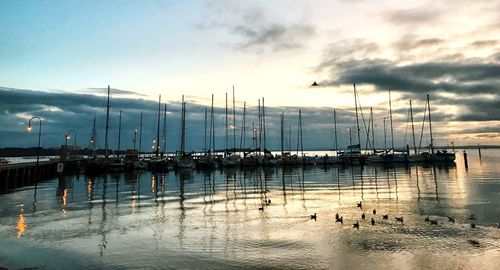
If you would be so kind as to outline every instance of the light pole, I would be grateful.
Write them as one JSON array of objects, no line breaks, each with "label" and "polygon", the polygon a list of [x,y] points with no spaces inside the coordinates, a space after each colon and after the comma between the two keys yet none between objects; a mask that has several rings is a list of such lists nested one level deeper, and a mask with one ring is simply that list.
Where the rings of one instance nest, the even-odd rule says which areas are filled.
[{"label": "light pole", "polygon": [[70,140],[71,139],[70,134],[70,132],[73,132],[74,136],[73,153],[73,158],[75,161],[75,157],[76,153],[75,154],[76,149],[77,139],[77,135],[76,130],[72,129],[69,129],[66,135],[66,150],[68,145],[68,140]]},{"label": "light pole", "polygon": [[42,125],[42,121],[40,117],[34,116],[29,121],[27,129],[29,133],[30,132],[32,131],[32,127],[31,123],[33,119],[35,119],[39,120],[39,124],[38,139],[37,155],[36,164],[36,178],[35,180],[37,183],[38,179],[38,174],[39,160],[41,148],[41,135]]}]

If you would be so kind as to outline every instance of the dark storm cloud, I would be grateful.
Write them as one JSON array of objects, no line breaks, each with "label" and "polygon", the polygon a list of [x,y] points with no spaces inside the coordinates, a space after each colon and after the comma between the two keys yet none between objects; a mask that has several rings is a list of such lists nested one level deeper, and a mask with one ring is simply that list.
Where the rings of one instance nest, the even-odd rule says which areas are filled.
[{"label": "dark storm cloud", "polygon": [[350,84],[354,82],[361,84],[370,84],[381,90],[391,89],[403,92],[425,93],[443,90],[450,93],[465,94],[486,94],[484,93],[496,94],[500,92],[500,64],[496,63],[471,63],[466,61],[459,63],[434,62],[411,64],[401,66],[396,63],[384,60],[354,60],[337,64],[334,70],[333,79],[322,84],[335,85]]}]

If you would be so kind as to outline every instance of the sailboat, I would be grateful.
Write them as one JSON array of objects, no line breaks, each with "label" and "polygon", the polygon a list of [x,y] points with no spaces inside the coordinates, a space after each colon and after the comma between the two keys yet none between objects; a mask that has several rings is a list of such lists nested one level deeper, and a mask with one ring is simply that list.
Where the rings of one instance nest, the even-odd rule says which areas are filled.
[{"label": "sailboat", "polygon": [[299,143],[300,145],[300,149],[301,155],[299,159],[299,161],[302,165],[306,166],[307,165],[316,165],[317,161],[317,157],[306,156],[304,153],[303,146],[303,139],[302,122],[302,118],[301,109],[299,109],[298,131],[297,144],[297,151],[298,153]]},{"label": "sailboat", "polygon": [[428,112],[429,118],[429,125],[430,143],[429,147],[431,152],[424,152],[418,153],[416,145],[414,141],[414,151],[415,151],[414,155],[410,155],[409,160],[411,162],[455,162],[455,152],[449,152],[446,150],[438,150],[434,149],[433,141],[434,142],[432,130],[432,125],[430,103],[430,99],[427,93],[427,98],[426,107],[424,111],[424,114],[422,127],[422,131],[420,139],[420,144],[421,146],[424,125],[425,123],[425,112]]},{"label": "sailboat", "polygon": [[[110,98],[110,87],[108,84],[107,95],[106,117],[105,136],[105,155],[104,159],[99,159],[95,155],[93,159],[87,160],[84,169],[85,174],[89,175],[93,175],[101,173],[106,170],[110,166],[108,149],[108,140],[109,120]],[[94,124],[93,131],[91,139],[91,144],[93,147],[95,153],[96,145],[95,119],[94,116]]]},{"label": "sailboat", "polygon": [[[158,107],[157,120],[157,132],[156,137],[154,141],[154,150],[155,148],[154,156],[149,159],[147,163],[147,166],[149,170],[154,171],[167,171],[168,169],[168,160],[163,156],[163,152],[162,151],[160,156],[160,130],[161,108],[161,95],[159,95]],[[166,116],[166,111],[165,113],[165,118]]]},{"label": "sailboat", "polygon": [[357,135],[358,143],[353,145],[352,142],[352,132],[351,128],[347,129],[349,130],[350,145],[347,147],[347,151],[341,152],[341,157],[345,163],[352,164],[364,164],[365,160],[367,156],[361,153],[361,147],[360,132],[358,112],[358,103],[357,105],[358,99],[357,92],[355,84],[353,84],[353,89],[355,101],[356,123]]},{"label": "sailboat", "polygon": [[259,163],[263,166],[269,167],[272,166],[276,166],[278,163],[278,161],[271,152],[267,149],[266,136],[266,122],[264,97],[262,97],[262,108],[261,117],[263,133],[263,155],[260,156]]},{"label": "sailboat", "polygon": [[335,155],[330,156],[326,155],[323,158],[323,163],[326,164],[339,164],[343,163],[343,159],[340,157],[339,156],[338,142],[337,137],[337,129],[336,114],[336,110],[334,110],[334,133],[335,151]]},{"label": "sailboat", "polygon": [[243,158],[241,158],[241,166],[244,167],[255,167],[259,165],[259,161],[257,156],[254,154],[254,150],[257,148],[256,141],[256,130],[254,124],[254,122],[252,122],[252,149],[250,150],[246,148],[246,134],[245,130],[246,120],[246,102],[244,102],[243,117],[242,132],[241,136],[240,149],[243,145],[244,150],[243,154]]},{"label": "sailboat", "polygon": [[191,155],[186,153],[185,150],[185,138],[186,136],[185,132],[186,110],[186,103],[184,100],[184,95],[182,96],[181,111],[181,145],[180,150],[178,154],[175,159],[175,163],[174,164],[176,168],[193,168],[195,165],[193,159]]},{"label": "sailboat", "polygon": [[233,87],[233,101],[232,99],[233,105],[233,112],[232,110],[233,116],[233,122],[232,126],[233,130],[233,145],[232,149],[228,149],[228,131],[229,127],[228,116],[228,111],[227,92],[226,95],[226,111],[225,109],[226,114],[225,133],[225,137],[226,147],[224,157],[222,161],[222,166],[227,167],[234,167],[239,165],[241,161],[241,156],[236,153],[236,127],[235,102],[235,98],[234,85]]},{"label": "sailboat", "polygon": [[111,169],[116,172],[121,171],[124,169],[125,165],[120,157],[121,145],[121,127],[122,111],[120,111],[119,114],[119,123],[118,142],[118,146],[117,153],[111,164]]},{"label": "sailboat", "polygon": [[299,164],[299,159],[298,161],[297,155],[291,155],[291,150],[287,151],[284,151],[284,114],[282,111],[281,116],[281,126],[280,130],[281,144],[281,156],[278,157],[278,164],[284,166],[294,166],[298,164]]},{"label": "sailboat", "polygon": [[[206,150],[204,154],[195,161],[196,167],[196,168],[201,169],[212,169],[217,167],[217,164],[214,158],[213,152],[215,143],[215,134],[214,125],[215,127],[214,118],[214,109],[213,105],[214,101],[214,96],[212,93],[212,98],[210,118],[210,137],[209,142],[208,149],[204,149]],[[205,142],[206,140],[206,127],[207,117],[206,110],[205,112]]]},{"label": "sailboat", "polygon": [[389,114],[391,133],[391,148],[388,152],[387,150],[382,153],[377,154],[375,149],[374,153],[367,158],[367,162],[372,163],[404,163],[408,162],[408,153],[404,152],[395,152],[394,139],[393,119],[392,116],[392,107],[391,92],[389,89]]}]

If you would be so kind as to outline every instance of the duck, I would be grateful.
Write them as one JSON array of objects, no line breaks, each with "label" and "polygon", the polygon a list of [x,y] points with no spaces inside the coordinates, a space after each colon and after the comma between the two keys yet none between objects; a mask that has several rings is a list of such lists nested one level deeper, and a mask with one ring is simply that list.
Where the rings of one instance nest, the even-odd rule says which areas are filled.
[{"label": "duck", "polygon": [[375,221],[372,217],[371,219],[371,225],[374,226],[375,225]]},{"label": "duck", "polygon": [[362,202],[360,201],[361,202],[357,203],[357,208],[358,206],[361,210],[362,206]]},{"label": "duck", "polygon": [[364,221],[365,217],[365,213],[362,213],[361,217]]},{"label": "duck", "polygon": [[469,239],[468,241],[471,245],[476,246],[476,247],[480,245],[479,241],[473,239]]},{"label": "duck", "polygon": [[267,203],[270,204],[271,204],[271,199],[268,199]]},{"label": "duck", "polygon": [[312,215],[310,215],[310,219],[314,219],[316,222],[317,216],[317,214],[315,213]]},{"label": "duck", "polygon": [[353,228],[355,228],[359,230],[359,223],[357,220],[356,223],[353,224]]},{"label": "duck", "polygon": [[403,223],[404,221],[403,222],[403,217],[395,217],[395,219],[398,223],[399,222]]},{"label": "duck", "polygon": [[476,228],[476,224],[475,223],[471,223],[471,228]]},{"label": "duck", "polygon": [[376,210],[374,208],[372,212],[373,212],[373,215],[376,215]]},{"label": "duck", "polygon": [[381,217],[383,217],[383,219],[387,220],[388,218],[388,214],[385,214]]},{"label": "duck", "polygon": [[319,85],[315,80],[311,85],[313,87],[315,87]]},{"label": "duck", "polygon": [[427,216],[424,220],[424,221],[429,222],[430,220],[429,216]]},{"label": "duck", "polygon": [[448,220],[449,221],[453,223],[455,223],[455,221],[454,217],[447,216]]},{"label": "duck", "polygon": [[339,219],[339,215],[340,214],[336,213],[335,218],[337,221]]},{"label": "duck", "polygon": [[257,209],[260,211],[264,211],[264,206],[262,206]]},{"label": "duck", "polygon": [[341,215],[340,217],[336,219],[336,222],[341,222],[339,223],[343,224],[343,218]]},{"label": "duck", "polygon": [[430,224],[435,225],[439,224],[438,223],[438,221],[436,220],[430,220]]}]

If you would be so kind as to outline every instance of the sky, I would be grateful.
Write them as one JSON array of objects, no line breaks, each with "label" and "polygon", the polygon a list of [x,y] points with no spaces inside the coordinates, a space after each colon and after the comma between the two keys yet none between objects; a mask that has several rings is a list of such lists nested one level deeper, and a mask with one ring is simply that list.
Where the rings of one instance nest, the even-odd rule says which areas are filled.
[{"label": "sky", "polygon": [[[389,117],[388,98],[391,89],[395,143],[401,147],[409,142],[408,107],[410,98],[413,102],[416,133],[420,137],[426,95],[430,94],[435,144],[500,144],[500,2],[479,0],[407,1],[371,0],[299,1],[18,1],[0,0],[0,146],[33,146],[36,142],[34,136],[25,132],[27,120],[34,115],[42,117],[44,130],[42,145],[52,147],[62,144],[67,129],[76,129],[82,146],[88,145],[94,114],[100,130],[104,125],[104,94],[108,85],[112,86],[111,145],[116,145],[118,111],[123,110],[123,145],[129,147],[141,112],[145,114],[144,144],[150,146],[155,133],[154,112],[159,93],[168,107],[168,149],[178,149],[179,101],[184,94],[188,102],[188,150],[203,147],[203,114],[213,92],[215,96],[217,145],[225,146],[224,129],[225,92],[232,98],[232,86],[236,94],[237,133],[241,135],[243,101],[248,107],[247,132],[256,120],[258,98],[265,97],[269,148],[279,148],[279,113],[284,112],[287,124],[292,130],[292,145],[296,147],[298,109],[303,110],[304,148],[333,148],[333,109],[337,112],[339,147],[349,144],[348,131],[355,124],[353,86],[355,82],[366,124],[373,106],[376,146],[384,147],[383,119]],[[427,127],[424,127],[423,144],[428,143]],[[315,80],[319,86],[310,86]]]}]

